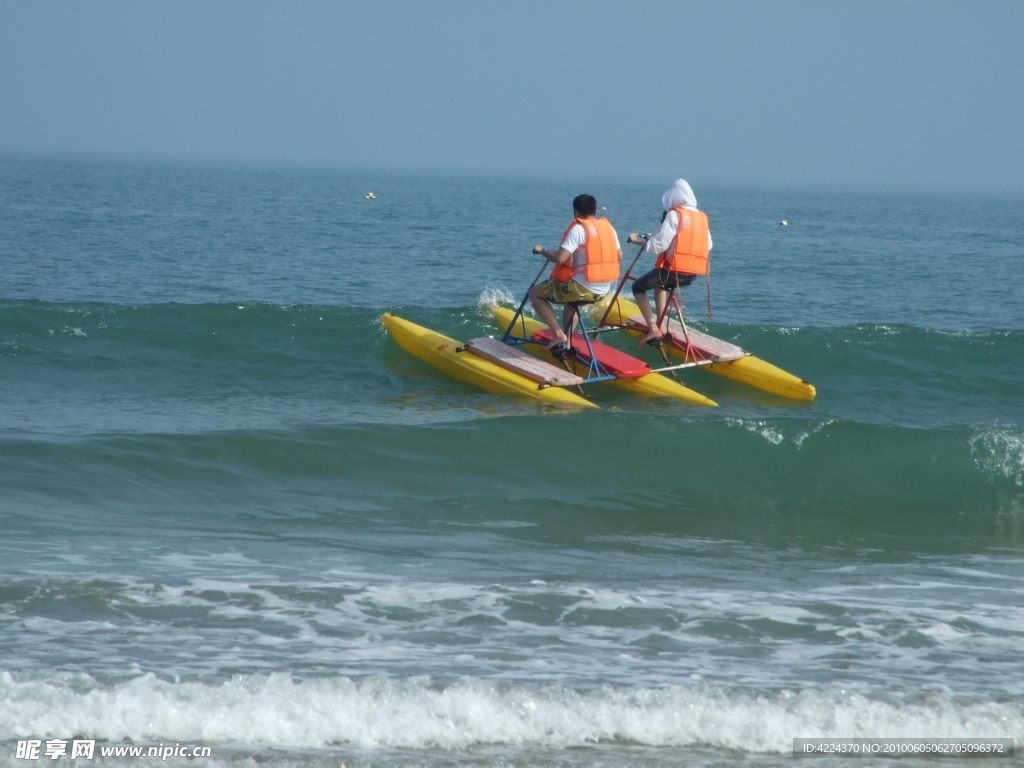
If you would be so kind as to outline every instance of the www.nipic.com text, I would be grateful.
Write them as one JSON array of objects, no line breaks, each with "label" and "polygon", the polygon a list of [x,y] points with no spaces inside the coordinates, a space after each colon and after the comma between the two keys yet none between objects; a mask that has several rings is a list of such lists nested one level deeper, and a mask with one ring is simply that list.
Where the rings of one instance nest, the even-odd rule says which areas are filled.
[{"label": "www.nipic.com text", "polygon": [[[93,759],[96,751],[96,740],[79,740],[51,739],[44,742],[40,739],[18,740],[15,755],[15,759],[36,760],[43,758],[54,760],[64,757],[89,760]],[[182,746],[179,742],[172,746],[161,744],[152,746],[118,745],[100,745],[99,752],[101,757],[159,758],[165,760],[169,757],[211,757],[211,748],[207,746]]]}]

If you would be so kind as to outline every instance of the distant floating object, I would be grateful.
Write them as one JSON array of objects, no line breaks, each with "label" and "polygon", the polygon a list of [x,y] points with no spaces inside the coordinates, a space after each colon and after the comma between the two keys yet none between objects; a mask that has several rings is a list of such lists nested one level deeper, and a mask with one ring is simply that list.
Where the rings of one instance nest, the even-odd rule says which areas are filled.
[{"label": "distant floating object", "polygon": [[372,200],[376,199],[376,195],[371,191],[372,192],[368,192],[365,196],[365,199]]},{"label": "distant floating object", "polygon": [[607,208],[606,207],[602,207],[601,210],[607,210]]},{"label": "distant floating object", "polygon": [[780,226],[788,226],[788,222],[785,220],[781,220],[780,222]]}]

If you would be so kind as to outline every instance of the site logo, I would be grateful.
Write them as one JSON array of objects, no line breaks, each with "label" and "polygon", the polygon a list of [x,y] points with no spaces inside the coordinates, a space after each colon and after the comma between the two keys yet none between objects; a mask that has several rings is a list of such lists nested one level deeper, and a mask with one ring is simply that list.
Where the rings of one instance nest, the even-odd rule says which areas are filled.
[{"label": "site logo", "polygon": [[[42,758],[56,760],[62,757],[67,757],[72,760],[81,759],[90,760],[94,759],[96,739],[82,740],[51,739],[44,742],[40,739],[17,740],[15,758],[21,760],[38,760]],[[179,742],[172,746],[161,743],[157,746],[127,745],[101,745],[99,751],[101,757],[159,758],[165,760],[169,757],[193,758],[211,756],[211,748],[207,746],[181,746]],[[68,750],[69,740],[71,745],[70,754]]]}]

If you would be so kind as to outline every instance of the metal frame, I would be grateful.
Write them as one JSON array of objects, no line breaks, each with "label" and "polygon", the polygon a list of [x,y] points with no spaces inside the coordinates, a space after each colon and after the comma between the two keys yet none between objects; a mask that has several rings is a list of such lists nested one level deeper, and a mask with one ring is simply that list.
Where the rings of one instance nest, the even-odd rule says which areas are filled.
[{"label": "metal frame", "polygon": [[[659,328],[665,320],[670,309],[674,307],[679,323],[682,328],[685,345],[683,352],[683,362],[679,364],[671,364],[670,353],[663,344],[656,346],[666,365],[659,368],[652,368],[651,373],[673,373],[682,369],[710,365],[718,361],[697,353],[690,340],[680,288],[677,286],[672,289],[664,310],[656,319]],[[632,272],[645,250],[645,246],[641,245],[631,264],[625,271],[599,323],[599,327],[591,332],[595,334],[627,329],[631,327],[623,323],[614,324],[607,321],[612,308],[616,304],[627,281],[635,277]],[[705,277],[708,319],[711,320],[710,305],[710,259]],[[671,333],[669,333],[669,345],[671,349]]]},{"label": "metal frame", "polygon": [[[590,362],[586,364],[586,374],[584,384],[599,383],[618,379],[596,359],[590,337],[613,331],[624,330],[630,327],[623,323],[614,324],[607,322],[608,316],[619,297],[627,281],[635,276],[631,273],[645,250],[642,245],[630,265],[625,271],[597,327],[588,330],[579,309],[581,303],[569,303],[564,305],[569,311],[563,328],[570,342],[564,354],[555,356],[569,372],[582,376],[576,368],[580,359],[571,343],[577,322],[586,346]],[[650,373],[671,373],[674,377],[675,371],[714,364],[717,360],[702,356],[693,348],[686,323],[684,306],[678,285],[671,290],[664,309],[655,320],[660,328],[673,308],[682,329],[685,342],[682,363],[673,364],[664,343],[656,347],[667,365],[659,368],[652,368]],[[543,343],[526,335],[525,318],[521,337],[513,333],[516,323],[520,321],[531,291],[548,267],[544,264],[520,303],[502,338],[503,342],[510,345]],[[666,340],[671,350],[671,332]],[[573,362],[571,368],[568,360],[571,356]],[[708,296],[709,316],[710,312],[710,301]]]},{"label": "metal frame", "polygon": [[[581,303],[569,303],[565,305],[570,308],[569,316],[563,329],[570,341],[570,345],[566,351],[566,358],[573,357],[572,372],[581,375],[576,369],[576,364],[579,359],[572,344],[576,321],[579,322],[580,329],[588,351],[589,361],[584,383],[596,383],[615,380],[619,377],[608,372],[606,368],[601,364],[594,352],[589,334],[579,308]],[[563,358],[563,363],[569,371],[569,367]]]},{"label": "metal frame", "polygon": [[[579,310],[580,303],[568,303],[563,306],[570,309],[563,328],[569,340],[569,344],[564,355],[555,355],[567,370],[584,378],[584,384],[598,383],[615,380],[619,378],[610,373],[600,362],[595,354],[591,343],[590,334]],[[512,345],[525,344],[540,344],[544,343],[526,335],[525,320],[523,322],[523,335],[519,336],[512,334],[516,324],[523,316],[523,311],[531,290],[540,278],[547,267],[546,263],[538,273],[519,305],[502,339],[504,343]],[[577,369],[577,362],[583,364],[572,345],[572,341],[577,321],[587,348],[589,361],[586,365],[586,376],[582,376]],[[573,361],[571,368],[567,360],[571,357]]]}]

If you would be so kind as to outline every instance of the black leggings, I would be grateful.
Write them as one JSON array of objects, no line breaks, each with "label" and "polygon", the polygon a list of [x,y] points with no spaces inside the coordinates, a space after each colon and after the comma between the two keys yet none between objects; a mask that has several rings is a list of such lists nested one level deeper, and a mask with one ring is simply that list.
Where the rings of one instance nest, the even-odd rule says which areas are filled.
[{"label": "black leggings", "polygon": [[690,285],[698,275],[693,274],[676,272],[666,269],[660,269],[656,268],[643,275],[632,283],[632,293],[636,295],[647,292],[653,289],[661,288],[669,291]]}]

